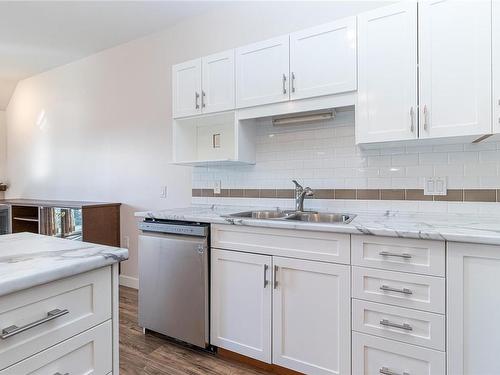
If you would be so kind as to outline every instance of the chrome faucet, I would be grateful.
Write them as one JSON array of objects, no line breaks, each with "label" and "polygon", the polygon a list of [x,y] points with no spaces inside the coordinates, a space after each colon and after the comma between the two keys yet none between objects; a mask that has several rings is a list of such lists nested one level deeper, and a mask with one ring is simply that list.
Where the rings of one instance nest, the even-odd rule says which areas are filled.
[{"label": "chrome faucet", "polygon": [[301,185],[295,180],[291,180],[295,185],[295,210],[299,212],[303,212],[304,210],[304,200],[306,196],[311,196],[314,194],[313,190],[309,187],[305,187],[305,188]]}]

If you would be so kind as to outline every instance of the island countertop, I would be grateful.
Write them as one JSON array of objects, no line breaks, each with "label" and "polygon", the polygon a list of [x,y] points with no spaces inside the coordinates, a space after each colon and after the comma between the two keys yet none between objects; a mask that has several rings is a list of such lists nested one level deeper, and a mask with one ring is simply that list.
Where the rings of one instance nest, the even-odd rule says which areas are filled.
[{"label": "island countertop", "polygon": [[255,207],[218,206],[200,205],[184,208],[158,211],[136,212],[135,216],[159,219],[213,223],[289,229],[358,234],[363,234],[407,238],[424,239],[476,243],[500,245],[500,216],[486,216],[470,214],[445,214],[391,211],[379,212],[349,212],[358,215],[350,224],[337,223],[339,224],[308,223],[285,220],[269,220],[230,218],[225,216],[229,214],[249,210],[257,210]]},{"label": "island countertop", "polygon": [[0,295],[5,295],[14,292],[106,266],[128,259],[128,250],[126,249],[63,239],[29,233],[19,233],[0,236]]}]

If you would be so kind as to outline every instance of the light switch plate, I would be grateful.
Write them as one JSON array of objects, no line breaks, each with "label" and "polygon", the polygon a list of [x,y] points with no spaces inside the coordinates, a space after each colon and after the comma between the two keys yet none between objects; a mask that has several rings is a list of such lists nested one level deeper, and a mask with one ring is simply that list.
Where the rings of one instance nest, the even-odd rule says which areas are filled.
[{"label": "light switch plate", "polygon": [[168,193],[168,189],[166,185],[165,186],[161,186],[160,191],[160,198],[167,198]]},{"label": "light switch plate", "polygon": [[447,195],[447,181],[446,177],[427,177],[429,178],[425,178],[424,189],[424,195]]},{"label": "light switch plate", "polygon": [[215,180],[214,187],[214,194],[221,194],[221,180],[217,180],[216,182]]}]

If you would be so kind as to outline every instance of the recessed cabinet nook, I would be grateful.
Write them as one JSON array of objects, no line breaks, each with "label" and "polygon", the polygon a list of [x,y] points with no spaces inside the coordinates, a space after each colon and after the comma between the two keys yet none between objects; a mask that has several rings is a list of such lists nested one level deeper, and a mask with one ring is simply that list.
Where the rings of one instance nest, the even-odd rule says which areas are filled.
[{"label": "recessed cabinet nook", "polygon": [[500,131],[500,5],[493,1],[439,1],[402,2],[322,25],[185,62],[172,67],[173,94],[174,164],[203,165],[213,163],[255,163],[255,119],[294,115],[300,113],[331,110],[338,107],[355,106],[356,117],[355,122],[356,144],[365,145],[397,141],[401,142],[430,140],[434,144],[445,143],[456,136],[471,141],[485,138]]}]

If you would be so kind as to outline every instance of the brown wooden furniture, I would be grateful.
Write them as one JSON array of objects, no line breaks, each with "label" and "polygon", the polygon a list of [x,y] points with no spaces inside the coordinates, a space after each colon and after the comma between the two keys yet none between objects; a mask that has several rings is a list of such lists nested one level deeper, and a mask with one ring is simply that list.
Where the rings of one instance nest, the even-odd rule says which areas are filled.
[{"label": "brown wooden furniture", "polygon": [[79,201],[32,200],[24,199],[11,199],[7,200],[1,200],[0,203],[10,205],[11,209],[11,225],[12,233],[27,232],[44,234],[41,225],[42,220],[41,213],[43,208],[72,209],[81,210],[82,226],[82,233],[81,237],[83,241],[112,246],[120,247],[120,203],[87,202]]}]

